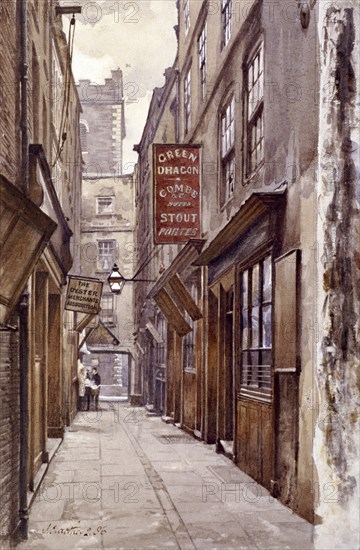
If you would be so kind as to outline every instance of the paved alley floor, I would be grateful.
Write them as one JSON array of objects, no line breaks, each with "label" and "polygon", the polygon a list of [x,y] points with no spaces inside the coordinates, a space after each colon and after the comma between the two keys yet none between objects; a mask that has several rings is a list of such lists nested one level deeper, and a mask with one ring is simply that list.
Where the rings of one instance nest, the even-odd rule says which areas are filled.
[{"label": "paved alley floor", "polygon": [[148,417],[143,409],[130,407],[122,403],[102,403],[102,411],[79,413],[72,427],[66,431],[64,440],[50,466],[30,511],[29,538],[17,546],[17,550],[34,549],[68,550],[73,549],[193,549],[284,549],[312,550],[312,526],[282,505],[225,457],[215,453],[214,447],[200,442],[173,426],[166,424],[158,417]]}]

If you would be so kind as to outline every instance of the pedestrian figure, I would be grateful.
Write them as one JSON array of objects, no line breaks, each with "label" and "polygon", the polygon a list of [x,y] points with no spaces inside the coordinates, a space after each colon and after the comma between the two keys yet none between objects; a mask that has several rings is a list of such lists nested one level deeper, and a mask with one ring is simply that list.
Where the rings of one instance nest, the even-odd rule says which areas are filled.
[{"label": "pedestrian figure", "polygon": [[89,372],[87,372],[86,375],[84,382],[85,394],[85,398],[87,406],[86,410],[89,411],[90,409],[90,402],[92,395],[92,380],[91,380]]},{"label": "pedestrian figure", "polygon": [[78,410],[80,411],[84,409],[85,385],[84,383],[85,381],[85,369],[79,359],[78,364]]},{"label": "pedestrian figure", "polygon": [[97,412],[98,408],[98,404],[100,391],[101,378],[97,371],[97,370],[94,366],[93,370],[92,381],[92,393],[94,397],[95,401],[95,409]]}]

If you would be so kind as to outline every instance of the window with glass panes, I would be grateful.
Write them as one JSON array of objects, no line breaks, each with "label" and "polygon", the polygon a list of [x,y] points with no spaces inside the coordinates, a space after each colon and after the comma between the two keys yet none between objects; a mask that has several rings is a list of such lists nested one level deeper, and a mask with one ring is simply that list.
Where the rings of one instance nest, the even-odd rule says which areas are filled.
[{"label": "window with glass panes", "polygon": [[[197,324],[186,311],[184,314],[185,319],[192,329],[190,332],[183,337],[183,366],[184,370],[189,371],[195,371],[195,350],[196,340]],[[190,294],[196,304],[198,300],[198,290],[196,282],[191,282]]]},{"label": "window with glass panes", "polygon": [[263,399],[270,398],[272,390],[272,266],[271,255],[267,257],[241,273],[241,360],[240,393],[247,396]]},{"label": "window with glass panes", "polygon": [[221,203],[225,203],[233,194],[235,181],[235,150],[234,145],[235,141],[234,137],[235,131],[235,98],[232,97],[223,111],[221,117],[221,163],[222,167],[221,182]]},{"label": "window with glass panes", "polygon": [[232,20],[231,22],[232,14],[232,0],[222,0],[222,43],[223,47],[225,47],[229,41],[231,36],[231,30]]},{"label": "window with glass panes", "polygon": [[190,67],[188,71],[186,74],[184,82],[184,101],[185,121],[185,134],[189,131],[191,123],[191,71]]},{"label": "window with glass panes", "polygon": [[190,28],[190,0],[184,0],[184,15],[185,33],[187,34]]},{"label": "window with glass panes", "polygon": [[264,158],[264,130],[263,103],[264,81],[264,70],[263,45],[261,44],[257,49],[247,66],[247,176],[251,175],[258,167],[262,162]]},{"label": "window with glass panes", "polygon": [[113,309],[113,295],[111,294],[103,294],[101,300],[101,309],[100,316],[102,321],[106,324],[111,324],[114,322]]},{"label": "window with glass panes", "polygon": [[159,315],[157,319],[157,329],[162,338],[162,342],[157,344],[157,361],[159,365],[164,365],[165,363],[166,341],[166,323],[165,318],[161,315]]},{"label": "window with glass panes", "polygon": [[199,75],[200,89],[201,99],[205,99],[206,87],[206,79],[207,47],[207,27],[205,22],[203,29],[200,34],[198,42],[199,67]]},{"label": "window with glass panes", "polygon": [[110,270],[116,260],[116,240],[107,240],[105,241],[98,241],[98,259],[99,267],[104,270]]}]

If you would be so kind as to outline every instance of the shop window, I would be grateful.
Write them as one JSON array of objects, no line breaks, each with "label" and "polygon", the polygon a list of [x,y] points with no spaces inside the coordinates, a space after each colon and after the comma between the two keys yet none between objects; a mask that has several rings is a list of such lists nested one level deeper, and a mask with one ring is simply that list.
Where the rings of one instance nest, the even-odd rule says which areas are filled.
[{"label": "shop window", "polygon": [[235,181],[235,141],[234,137],[235,131],[235,100],[233,96],[223,110],[221,116],[221,142],[220,146],[221,156],[221,194],[220,201],[222,205],[228,201],[233,196]]},{"label": "shop window", "polygon": [[108,240],[106,241],[98,241],[98,265],[100,269],[107,271],[111,269],[113,265],[116,260],[116,240]]},{"label": "shop window", "polygon": [[244,396],[263,399],[270,398],[272,389],[272,268],[271,257],[269,256],[241,273],[241,361],[240,394]]},{"label": "shop window", "polygon": [[199,68],[200,97],[203,101],[205,98],[206,91],[206,87],[207,55],[207,27],[205,23],[201,32],[199,36],[198,43]]},{"label": "shop window", "polygon": [[246,176],[250,177],[262,163],[264,159],[264,107],[263,103],[264,81],[264,66],[263,45],[260,44],[251,58],[246,68],[246,72],[245,79],[247,87],[246,94]]},{"label": "shop window", "polygon": [[228,43],[231,37],[232,19],[232,0],[222,0],[222,9],[221,13],[222,27],[222,47],[225,47]]},{"label": "shop window", "polygon": [[97,197],[96,200],[96,212],[98,215],[103,214],[109,214],[114,213],[114,198],[113,196],[107,197]]},{"label": "shop window", "polygon": [[191,69],[190,67],[186,74],[184,82],[184,104],[185,124],[185,133],[188,133],[189,130],[191,125]]},{"label": "shop window", "polygon": [[184,0],[183,11],[184,9],[184,20],[185,30],[185,34],[188,34],[190,27],[190,0]]}]

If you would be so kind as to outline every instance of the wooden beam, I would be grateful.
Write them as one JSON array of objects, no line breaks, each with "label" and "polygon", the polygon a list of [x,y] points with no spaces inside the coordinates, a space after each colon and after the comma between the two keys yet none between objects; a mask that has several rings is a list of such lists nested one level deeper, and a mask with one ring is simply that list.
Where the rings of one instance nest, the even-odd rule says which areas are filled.
[{"label": "wooden beam", "polygon": [[154,297],[155,300],[170,324],[179,336],[184,336],[192,330],[190,326],[186,321],[182,314],[179,310],[177,306],[168,293],[165,289],[160,289]]},{"label": "wooden beam", "polygon": [[77,14],[81,14],[82,12],[82,8],[83,7],[74,5],[72,6],[57,6],[55,7],[55,11],[56,15],[66,15],[66,14],[70,15]]},{"label": "wooden beam", "polygon": [[88,326],[95,318],[96,320],[97,315],[91,314],[85,314],[85,315],[80,321],[75,328],[76,331],[78,332],[82,332],[82,330]]},{"label": "wooden beam", "polygon": [[169,285],[174,293],[175,299],[181,306],[185,308],[188,313],[193,320],[196,321],[202,318],[202,313],[201,311],[193,299],[187,288],[185,286],[178,274],[175,274],[169,281]]},{"label": "wooden beam", "polygon": [[163,343],[163,340],[161,335],[153,324],[149,321],[146,325],[146,328],[150,333],[156,342],[160,344],[161,343]]}]

